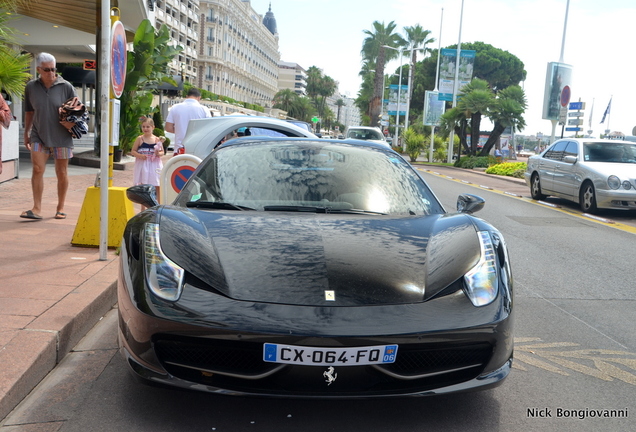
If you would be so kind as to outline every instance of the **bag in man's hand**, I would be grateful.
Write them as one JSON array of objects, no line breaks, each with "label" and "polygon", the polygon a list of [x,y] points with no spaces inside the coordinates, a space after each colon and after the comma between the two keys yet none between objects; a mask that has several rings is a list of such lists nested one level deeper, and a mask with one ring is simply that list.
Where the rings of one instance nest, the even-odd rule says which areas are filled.
[{"label": "bag in man's hand", "polygon": [[60,121],[64,121],[76,124],[68,130],[72,137],[77,139],[88,132],[88,123],[89,117],[85,105],[80,101],[78,97],[72,97],[63,104],[59,109],[59,117]]}]

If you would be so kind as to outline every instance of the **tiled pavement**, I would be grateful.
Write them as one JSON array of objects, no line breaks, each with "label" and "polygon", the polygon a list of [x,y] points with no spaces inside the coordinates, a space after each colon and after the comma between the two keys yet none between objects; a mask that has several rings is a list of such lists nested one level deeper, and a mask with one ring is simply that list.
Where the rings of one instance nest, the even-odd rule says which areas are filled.
[{"label": "tiled pavement", "polygon": [[[74,169],[75,175],[69,176],[70,184],[65,206],[66,220],[54,220],[57,197],[54,167],[51,163],[47,168],[42,213],[43,219],[38,221],[20,218],[20,212],[32,208],[32,198],[30,176],[0,183],[0,420],[6,416],[116,302],[115,285],[118,264],[114,249],[108,251],[106,260],[100,260],[98,247],[77,247],[70,245],[87,188],[93,186],[98,169],[92,168]],[[129,168],[113,172],[113,186],[127,187],[132,185],[132,163]],[[30,165],[30,161],[22,159],[19,163]]]}]

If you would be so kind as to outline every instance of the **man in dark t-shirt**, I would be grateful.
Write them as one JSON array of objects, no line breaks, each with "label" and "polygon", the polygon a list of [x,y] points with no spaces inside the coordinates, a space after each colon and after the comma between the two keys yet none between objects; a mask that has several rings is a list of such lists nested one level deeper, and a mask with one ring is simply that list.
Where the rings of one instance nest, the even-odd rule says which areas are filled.
[{"label": "man in dark t-shirt", "polygon": [[59,109],[69,98],[77,96],[74,87],[68,82],[56,74],[56,58],[49,53],[40,53],[36,58],[36,69],[40,77],[29,82],[25,89],[25,113],[24,144],[31,153],[31,157],[33,168],[32,176],[33,208],[22,213],[20,217],[38,220],[42,219],[41,212],[41,205],[44,186],[43,177],[46,167],[46,162],[51,155],[54,159],[57,182],[58,202],[55,215],[55,219],[65,219],[64,207],[65,199],[68,188],[68,163],[72,157],[73,141],[69,129],[75,124],[59,121]]}]

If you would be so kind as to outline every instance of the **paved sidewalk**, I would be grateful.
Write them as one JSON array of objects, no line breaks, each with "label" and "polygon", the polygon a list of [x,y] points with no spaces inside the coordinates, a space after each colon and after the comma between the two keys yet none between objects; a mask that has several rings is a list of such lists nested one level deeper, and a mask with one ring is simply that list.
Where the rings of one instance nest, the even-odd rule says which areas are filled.
[{"label": "paved sidewalk", "polygon": [[[99,248],[73,247],[71,241],[87,188],[93,186],[98,169],[94,168],[73,169],[65,206],[66,220],[54,220],[57,201],[56,181],[53,164],[48,164],[47,169],[43,201],[42,220],[31,220],[18,217],[22,211],[33,208],[30,176],[0,183],[0,419],[5,417],[57,364],[116,302],[116,283],[118,264],[114,250],[109,250],[105,261],[99,261]],[[132,164],[127,169],[113,171],[113,185],[121,187],[132,186]],[[20,163],[31,166],[29,160],[21,159]]]},{"label": "paved sidewalk", "polygon": [[[43,203],[42,220],[36,221],[19,218],[20,213],[32,207],[30,178],[22,178],[0,184],[0,318],[0,420],[6,416],[57,364],[116,302],[116,285],[118,262],[114,250],[109,250],[107,260],[100,262],[98,248],[75,247],[70,244],[87,188],[93,185],[98,168],[73,169],[65,209],[67,220],[54,220],[57,198],[53,165],[48,164]],[[451,177],[504,190],[511,188],[528,191],[522,180],[488,175],[481,171],[422,165],[418,164],[418,168]],[[133,164],[126,164],[126,169],[113,171],[113,185],[119,187],[132,186]]]}]

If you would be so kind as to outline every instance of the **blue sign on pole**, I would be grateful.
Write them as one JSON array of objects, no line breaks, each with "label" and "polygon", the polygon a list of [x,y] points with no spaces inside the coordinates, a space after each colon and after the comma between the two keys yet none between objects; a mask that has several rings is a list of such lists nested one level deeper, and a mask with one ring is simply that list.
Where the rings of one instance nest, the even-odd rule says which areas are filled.
[{"label": "blue sign on pole", "polygon": [[568,127],[564,129],[567,131],[581,131],[584,129],[577,127]]},{"label": "blue sign on pole", "polygon": [[584,109],[584,102],[571,102],[569,105],[569,109],[572,110],[580,110]]},{"label": "blue sign on pole", "polygon": [[[387,111],[389,115],[397,115],[398,106],[399,104],[399,115],[403,116],[406,115],[406,97],[408,86],[406,85],[395,85],[391,84],[393,85],[389,85],[389,101],[387,105]],[[398,95],[400,100],[398,102]]]},{"label": "blue sign on pole", "polygon": [[[457,49],[441,49],[441,54],[439,70],[439,92],[438,99],[444,101],[452,101],[455,80]],[[458,78],[458,86],[457,93],[461,92],[461,88],[472,80],[476,51],[472,50],[460,50],[460,54]]]}]

